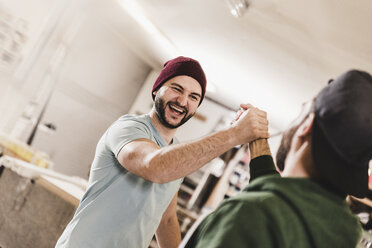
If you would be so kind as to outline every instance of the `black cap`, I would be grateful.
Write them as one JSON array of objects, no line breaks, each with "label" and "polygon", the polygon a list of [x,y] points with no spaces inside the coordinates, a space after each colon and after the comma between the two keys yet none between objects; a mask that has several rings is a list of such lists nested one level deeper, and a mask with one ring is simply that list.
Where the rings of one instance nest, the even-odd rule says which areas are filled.
[{"label": "black cap", "polygon": [[371,75],[365,72],[355,70],[351,70],[343,74],[335,80],[334,80],[319,93],[315,101],[315,117],[312,135],[312,153],[315,165],[327,184],[341,192],[359,197],[365,197],[368,190],[368,168],[369,162],[372,158],[372,79]]}]

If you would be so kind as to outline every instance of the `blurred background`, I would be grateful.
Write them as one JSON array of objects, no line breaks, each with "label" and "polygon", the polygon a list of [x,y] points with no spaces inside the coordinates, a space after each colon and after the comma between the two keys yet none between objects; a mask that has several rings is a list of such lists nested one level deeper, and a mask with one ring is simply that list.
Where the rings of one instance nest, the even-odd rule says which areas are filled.
[{"label": "blurred background", "polygon": [[[207,75],[208,83],[206,98],[195,117],[178,130],[176,135],[182,141],[197,138],[228,125],[240,103],[250,103],[266,111],[270,122],[270,131],[273,136],[269,141],[274,155],[281,138],[280,134],[300,112],[302,103],[311,99],[332,78],[351,68],[372,71],[372,2],[368,0],[317,0],[311,1],[279,0],[159,0],[155,1],[135,0],[0,0],[0,144],[4,154],[55,172],[67,177],[79,177],[85,186],[98,140],[111,123],[124,114],[130,113],[141,114],[146,113],[152,108],[151,87],[165,61],[180,55],[194,58],[200,61]],[[224,193],[219,198],[226,198],[228,190],[239,191],[249,177],[247,166],[249,155],[244,145],[225,154],[185,180],[181,193],[180,206],[187,211],[191,220],[184,224],[184,232],[208,201],[213,205],[210,197],[225,174]]]}]

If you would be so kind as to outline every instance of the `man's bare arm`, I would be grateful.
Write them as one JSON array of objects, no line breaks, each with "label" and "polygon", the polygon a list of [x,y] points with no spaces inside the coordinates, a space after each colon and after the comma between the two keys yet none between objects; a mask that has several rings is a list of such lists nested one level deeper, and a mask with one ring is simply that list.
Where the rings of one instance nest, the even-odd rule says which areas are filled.
[{"label": "man's bare arm", "polygon": [[172,200],[166,211],[164,213],[161,221],[156,232],[156,237],[158,244],[160,248],[173,248],[178,247],[181,241],[181,237],[180,228],[177,216],[177,193]]},{"label": "man's bare arm", "polygon": [[245,111],[240,118],[230,127],[197,140],[181,144],[161,148],[150,140],[144,139],[136,140],[124,146],[118,154],[118,159],[122,166],[136,175],[157,183],[166,183],[183,177],[195,171],[214,158],[229,150],[234,146],[247,143],[259,138],[266,138],[269,136],[268,131],[268,124],[265,112],[253,108]]}]

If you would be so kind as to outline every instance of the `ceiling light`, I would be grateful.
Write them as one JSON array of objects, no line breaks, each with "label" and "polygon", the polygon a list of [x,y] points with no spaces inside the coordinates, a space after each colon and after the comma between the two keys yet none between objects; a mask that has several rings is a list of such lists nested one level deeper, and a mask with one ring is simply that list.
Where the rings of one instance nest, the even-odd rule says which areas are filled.
[{"label": "ceiling light", "polygon": [[250,5],[250,0],[225,0],[227,5],[228,5],[230,12],[234,17],[238,18],[244,15],[245,11],[246,12]]}]

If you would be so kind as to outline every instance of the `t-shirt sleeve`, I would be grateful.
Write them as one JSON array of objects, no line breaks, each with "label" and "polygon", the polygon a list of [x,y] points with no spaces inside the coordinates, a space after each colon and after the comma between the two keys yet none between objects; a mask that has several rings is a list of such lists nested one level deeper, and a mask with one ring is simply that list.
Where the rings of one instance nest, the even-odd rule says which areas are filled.
[{"label": "t-shirt sleeve", "polygon": [[272,237],[272,231],[267,217],[258,205],[232,201],[223,204],[214,212],[205,219],[196,230],[184,248],[202,248],[206,247],[211,248],[221,248],[232,247],[236,248],[257,247],[275,247],[274,237]]},{"label": "t-shirt sleeve", "polygon": [[113,152],[116,158],[123,146],[134,140],[146,138],[144,139],[150,139],[150,132],[144,123],[132,120],[122,120],[124,121],[119,121],[113,124],[108,130],[106,136],[105,142],[108,148]]}]

